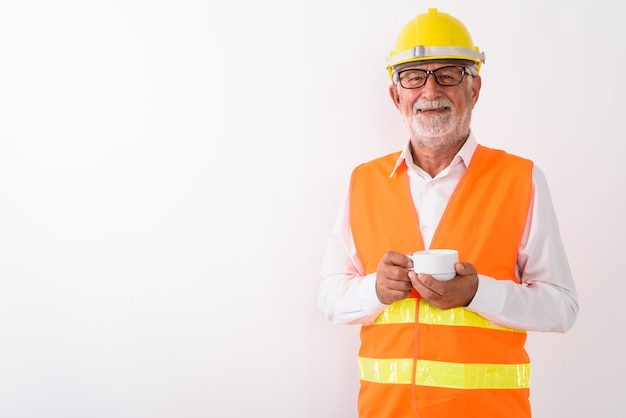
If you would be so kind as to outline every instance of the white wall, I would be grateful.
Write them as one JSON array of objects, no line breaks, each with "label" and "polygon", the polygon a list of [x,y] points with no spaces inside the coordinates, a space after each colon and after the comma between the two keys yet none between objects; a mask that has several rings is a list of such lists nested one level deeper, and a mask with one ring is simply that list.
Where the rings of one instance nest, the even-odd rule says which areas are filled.
[{"label": "white wall", "polygon": [[481,143],[530,157],[546,172],[580,295],[581,312],[577,323],[568,335],[531,334],[528,347],[533,360],[532,397],[536,417],[619,417],[624,383],[623,296],[626,292],[622,262],[626,224],[624,144],[626,43],[622,28],[624,19],[608,0],[594,2],[408,1],[222,1],[126,0],[93,2],[4,1],[0,7],[0,416],[13,418],[160,417],[355,417],[357,327],[333,326],[320,315],[315,302],[322,253],[351,170],[358,163],[399,148],[407,137],[386,92],[385,59],[402,24],[433,5],[462,19],[487,55],[482,94],[474,116],[474,130]]}]

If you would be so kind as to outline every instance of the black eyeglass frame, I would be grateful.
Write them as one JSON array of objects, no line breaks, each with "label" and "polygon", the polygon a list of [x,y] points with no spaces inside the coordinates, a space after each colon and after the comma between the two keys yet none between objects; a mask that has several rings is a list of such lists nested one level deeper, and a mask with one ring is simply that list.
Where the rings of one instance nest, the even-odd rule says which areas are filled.
[{"label": "black eyeglass frame", "polygon": [[[415,89],[423,87],[427,83],[428,79],[431,74],[433,75],[437,84],[444,87],[451,87],[459,85],[463,82],[465,75],[473,76],[466,66],[445,66],[432,70],[428,70],[413,68],[399,71],[396,75],[397,81],[403,88],[408,89]],[[449,68],[459,68],[463,71],[460,79],[458,83],[452,84],[442,84],[439,79],[436,73],[440,70]],[[425,74],[424,82],[420,85],[415,87],[405,87],[402,83],[401,78],[401,74],[410,71],[417,71],[415,70],[424,72]]]}]

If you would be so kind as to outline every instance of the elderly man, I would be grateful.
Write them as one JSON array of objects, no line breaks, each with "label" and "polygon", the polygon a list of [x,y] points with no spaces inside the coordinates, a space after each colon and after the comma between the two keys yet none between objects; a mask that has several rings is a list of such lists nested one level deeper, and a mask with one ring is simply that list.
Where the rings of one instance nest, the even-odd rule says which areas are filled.
[{"label": "elderly man", "polygon": [[[572,327],[578,312],[577,295],[562,242],[547,183],[541,170],[529,160],[478,144],[470,129],[471,115],[481,89],[480,69],[485,56],[474,44],[465,26],[453,16],[433,9],[412,19],[401,31],[387,67],[393,84],[388,88],[392,100],[406,122],[410,137],[404,150],[362,164],[353,171],[350,186],[328,244],[322,268],[319,295],[320,310],[335,324],[361,324],[359,416],[363,418],[440,417],[530,417],[529,391],[530,363],[525,349],[526,331],[564,332]],[[446,282],[412,269],[411,252],[441,248],[457,249],[456,277]]]}]

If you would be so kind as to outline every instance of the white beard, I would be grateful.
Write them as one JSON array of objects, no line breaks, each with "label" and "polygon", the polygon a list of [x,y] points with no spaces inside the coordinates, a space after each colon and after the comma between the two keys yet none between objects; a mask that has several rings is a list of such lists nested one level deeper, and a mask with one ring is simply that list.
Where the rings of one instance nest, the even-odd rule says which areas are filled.
[{"label": "white beard", "polygon": [[[444,147],[455,144],[464,140],[469,132],[470,126],[472,109],[471,106],[467,106],[465,112],[459,115],[454,112],[454,106],[452,102],[444,98],[440,98],[431,101],[423,99],[419,99],[414,103],[412,115],[402,115],[408,128],[412,142],[418,145],[434,150],[438,150]],[[448,107],[451,111],[429,115],[422,113],[417,109],[440,108],[443,107]],[[469,103],[469,96],[466,101]]]}]

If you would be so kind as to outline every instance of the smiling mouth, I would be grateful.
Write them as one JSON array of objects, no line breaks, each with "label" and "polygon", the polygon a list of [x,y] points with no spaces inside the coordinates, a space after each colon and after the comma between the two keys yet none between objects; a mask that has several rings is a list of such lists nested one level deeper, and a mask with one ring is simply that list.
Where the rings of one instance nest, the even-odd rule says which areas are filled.
[{"label": "smiling mouth", "polygon": [[446,111],[450,109],[449,107],[439,107],[435,108],[424,108],[418,109],[418,112],[433,112]]}]

